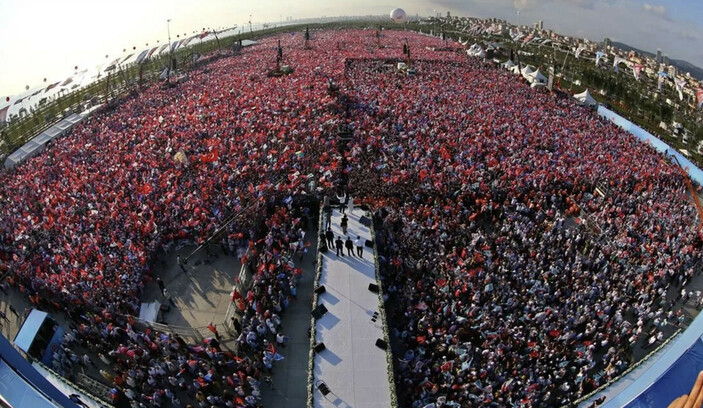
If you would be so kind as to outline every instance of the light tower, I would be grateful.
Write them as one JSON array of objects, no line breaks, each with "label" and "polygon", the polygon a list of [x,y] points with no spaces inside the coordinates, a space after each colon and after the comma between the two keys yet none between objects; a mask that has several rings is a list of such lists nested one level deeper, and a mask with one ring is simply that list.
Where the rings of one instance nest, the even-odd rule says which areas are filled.
[{"label": "light tower", "polygon": [[173,65],[173,56],[172,54],[173,48],[171,44],[170,29],[170,24],[171,18],[167,19],[167,33],[168,37],[169,55],[169,64],[167,72],[167,82],[169,82],[170,84],[171,68]]}]

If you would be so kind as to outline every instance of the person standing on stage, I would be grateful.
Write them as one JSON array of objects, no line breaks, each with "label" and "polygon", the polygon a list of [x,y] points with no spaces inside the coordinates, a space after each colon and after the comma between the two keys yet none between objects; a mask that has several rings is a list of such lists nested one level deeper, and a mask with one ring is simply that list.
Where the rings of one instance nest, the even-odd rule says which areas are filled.
[{"label": "person standing on stage", "polygon": [[341,251],[341,256],[344,256],[344,243],[341,238],[342,237],[337,237],[336,242],[335,240],[336,248],[336,255],[339,256]]},{"label": "person standing on stage", "polygon": [[355,243],[357,254],[358,257],[363,258],[363,245],[364,245],[360,236],[357,236],[357,238],[354,243]]},{"label": "person standing on stage", "polygon": [[350,237],[347,236],[347,238],[345,242],[345,246],[347,250],[349,256],[354,256],[353,247],[353,243]]},{"label": "person standing on stage", "polygon": [[327,217],[326,222],[326,227],[328,228],[331,226],[332,210],[331,204],[329,196],[325,195],[324,199],[323,200],[323,205],[324,213],[325,213]]},{"label": "person standing on stage", "polygon": [[339,195],[337,195],[337,199],[339,200],[339,209],[340,213],[344,214],[347,204],[347,200],[348,198],[346,194],[342,194],[341,196]]},{"label": "person standing on stage", "polygon": [[328,246],[330,249],[334,247],[334,235],[330,228],[329,227],[325,233],[325,234]]},{"label": "person standing on stage", "polygon": [[340,226],[341,226],[343,234],[347,235],[346,234],[348,225],[348,217],[344,214],[341,220]]}]

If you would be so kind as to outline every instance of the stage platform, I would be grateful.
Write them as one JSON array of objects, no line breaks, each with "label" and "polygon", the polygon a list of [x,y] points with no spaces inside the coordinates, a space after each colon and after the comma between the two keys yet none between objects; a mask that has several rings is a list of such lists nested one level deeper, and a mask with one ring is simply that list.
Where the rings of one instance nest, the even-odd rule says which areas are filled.
[{"label": "stage platform", "polygon": [[[347,255],[337,256],[334,247],[322,255],[322,270],[319,284],[325,286],[326,291],[320,295],[318,304],[323,304],[328,310],[316,323],[316,343],[323,342],[326,348],[314,356],[314,383],[322,381],[329,387],[330,393],[325,396],[315,387],[313,396],[315,408],[332,407],[344,407],[385,408],[391,406],[390,385],[386,351],[376,346],[376,341],[383,338],[382,319],[373,317],[379,310],[379,294],[369,291],[369,284],[376,284],[375,267],[372,248],[364,246],[363,258]],[[363,211],[357,208],[353,214],[347,214],[349,219],[347,233],[354,241],[359,235],[364,242],[371,239],[370,229],[359,222],[359,217],[363,215]],[[345,240],[340,223],[342,215],[334,209],[331,226],[335,239],[340,236]]]}]

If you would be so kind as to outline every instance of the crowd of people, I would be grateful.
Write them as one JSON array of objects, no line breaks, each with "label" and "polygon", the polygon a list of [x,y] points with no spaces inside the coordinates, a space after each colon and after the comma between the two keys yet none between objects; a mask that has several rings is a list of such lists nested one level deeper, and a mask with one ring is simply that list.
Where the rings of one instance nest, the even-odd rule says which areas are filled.
[{"label": "crowd of people", "polygon": [[351,63],[348,72],[348,97],[365,105],[353,111],[350,125],[358,136],[349,153],[352,194],[376,200],[376,222],[388,302],[389,323],[399,344],[399,394],[408,406],[564,406],[619,375],[633,363],[631,349],[661,342],[667,320],[676,325],[680,316],[668,295],[692,279],[701,256],[697,216],[679,169],[651,148],[568,99],[536,93],[507,74],[474,60],[457,64],[417,61],[418,76],[409,79],[399,76],[378,61]]},{"label": "crowd of people", "polygon": [[272,206],[264,224],[264,239],[250,242],[250,246],[242,258],[253,279],[251,284],[234,292],[233,297],[239,312],[233,324],[238,334],[234,351],[221,346],[219,328],[211,322],[207,326],[211,335],[201,341],[151,329],[129,315],[114,314],[105,309],[98,313],[74,314],[70,329],[65,333],[62,346],[53,353],[52,368],[72,380],[78,370],[93,367],[110,387],[110,398],[115,405],[134,408],[157,407],[230,407],[253,408],[261,406],[262,383],[266,382],[272,388],[271,374],[275,363],[283,359],[288,338],[283,331],[282,317],[290,303],[296,298],[297,286],[301,270],[294,263],[305,249],[304,219],[308,216],[300,209],[289,210],[286,205],[278,207]]},{"label": "crowd of people", "polygon": [[[303,219],[289,209],[290,197],[320,197],[342,189],[374,210],[390,324],[394,337],[399,395],[406,406],[550,406],[572,401],[622,372],[631,364],[630,347],[658,336],[663,321],[672,321],[668,291],[689,281],[700,258],[696,213],[687,196],[683,177],[660,154],[566,98],[535,92],[517,78],[468,56],[437,38],[401,31],[346,30],[313,32],[310,47],[303,48],[303,35],[288,34],[262,39],[258,45],[189,73],[187,81],[174,87],[153,86],[126,98],[117,108],[100,111],[40,155],[0,177],[0,271],[36,304],[90,317],[72,329],[68,340],[100,349],[105,379],[134,405],[180,404],[174,390],[181,389],[203,406],[253,407],[260,403],[260,380],[273,366],[287,340],[281,332],[281,316],[295,293],[300,270],[284,255],[305,253]],[[236,321],[239,351],[222,352],[216,339],[190,346],[169,334],[136,330],[129,316],[138,314],[139,295],[153,276],[153,260],[182,240],[203,243],[234,213],[241,214],[228,226],[223,247],[249,246],[245,259],[255,280],[251,290],[233,295],[242,319]],[[397,67],[407,37],[416,76],[400,74]],[[266,76],[276,64],[278,39],[283,47],[282,60],[293,68],[291,75]],[[56,358],[56,367],[71,366],[70,352]],[[340,128],[352,135],[347,143],[338,141]]]}]

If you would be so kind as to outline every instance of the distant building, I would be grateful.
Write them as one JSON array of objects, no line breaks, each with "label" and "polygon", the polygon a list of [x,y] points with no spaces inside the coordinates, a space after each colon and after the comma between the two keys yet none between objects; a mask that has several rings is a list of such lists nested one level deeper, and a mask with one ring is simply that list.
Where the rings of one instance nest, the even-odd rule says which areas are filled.
[{"label": "distant building", "polygon": [[668,73],[671,77],[675,77],[677,74],[677,70],[675,66],[671,65],[668,68]]},{"label": "distant building", "polygon": [[446,19],[450,19],[451,17],[450,11],[447,11],[446,17],[448,18]]},{"label": "distant building", "polygon": [[542,30],[543,28],[543,22],[544,21],[540,20],[538,22],[534,24],[534,28],[538,30]]},{"label": "distant building", "polygon": [[664,65],[668,65],[670,64],[669,57],[668,55],[663,55],[662,59],[662,63],[666,64]]},{"label": "distant building", "polygon": [[603,42],[604,43],[604,47],[607,48],[611,46],[611,39],[606,37]]},{"label": "distant building", "polygon": [[657,63],[661,63],[662,61],[662,51],[661,49],[657,49],[656,56],[656,61]]}]

